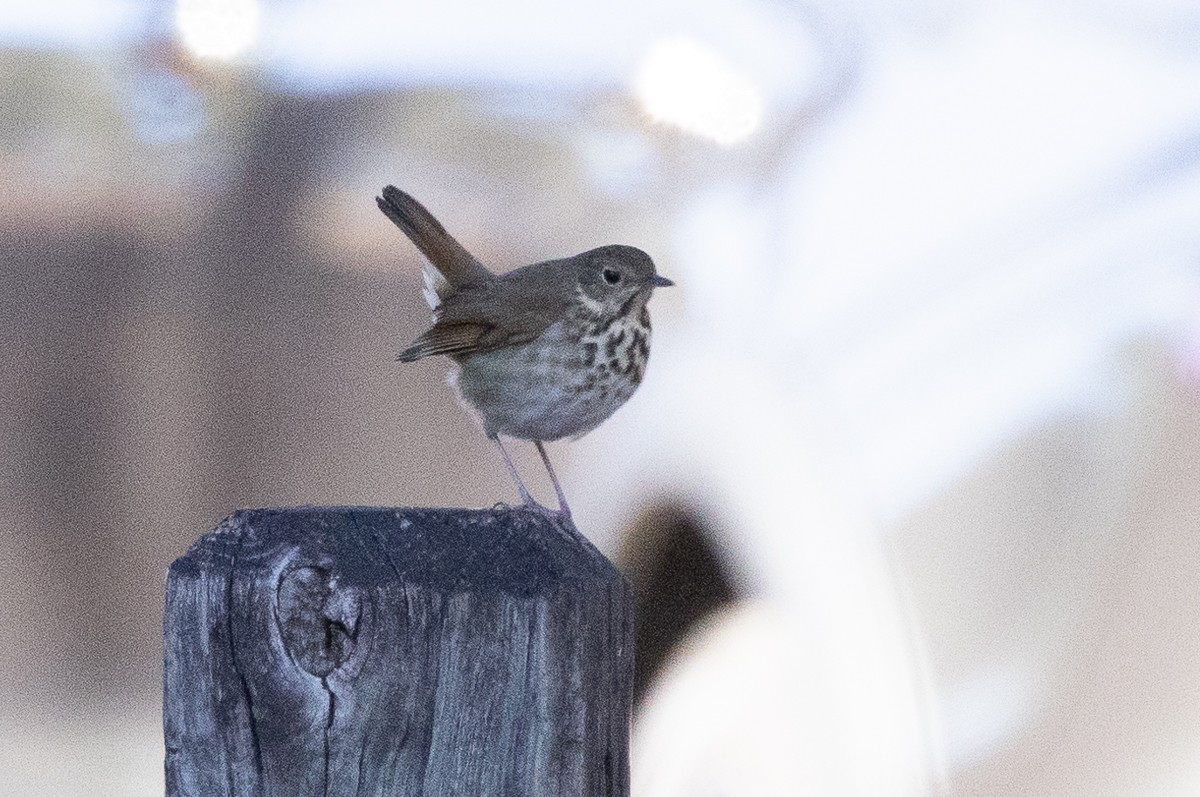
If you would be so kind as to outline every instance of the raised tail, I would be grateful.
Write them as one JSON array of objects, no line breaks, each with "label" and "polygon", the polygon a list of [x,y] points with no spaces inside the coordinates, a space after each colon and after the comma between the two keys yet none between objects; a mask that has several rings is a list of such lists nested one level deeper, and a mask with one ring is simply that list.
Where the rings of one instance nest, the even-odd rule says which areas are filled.
[{"label": "raised tail", "polygon": [[426,281],[426,299],[435,310],[439,302],[464,285],[491,281],[495,276],[452,237],[429,211],[414,198],[393,186],[389,185],[383,189],[381,197],[377,197],[377,203],[382,212],[398,226],[427,258]]}]

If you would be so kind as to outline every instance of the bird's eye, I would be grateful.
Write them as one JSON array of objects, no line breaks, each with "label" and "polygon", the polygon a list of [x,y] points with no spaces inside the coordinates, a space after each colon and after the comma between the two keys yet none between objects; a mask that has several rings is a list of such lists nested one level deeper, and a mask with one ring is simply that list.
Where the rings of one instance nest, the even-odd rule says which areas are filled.
[{"label": "bird's eye", "polygon": [[610,285],[615,285],[621,281],[621,275],[617,270],[610,268],[604,268],[602,271],[602,276],[606,283]]}]

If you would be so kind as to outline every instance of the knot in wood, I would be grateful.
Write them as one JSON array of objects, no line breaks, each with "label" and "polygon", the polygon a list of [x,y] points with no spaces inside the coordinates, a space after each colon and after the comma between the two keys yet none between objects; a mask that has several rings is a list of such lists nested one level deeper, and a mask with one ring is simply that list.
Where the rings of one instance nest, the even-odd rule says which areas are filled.
[{"label": "knot in wood", "polygon": [[280,576],[276,596],[276,618],[284,645],[291,658],[305,671],[319,678],[324,678],[337,669],[351,657],[357,637],[363,601],[359,590],[340,586],[329,568],[313,565],[290,567]]}]

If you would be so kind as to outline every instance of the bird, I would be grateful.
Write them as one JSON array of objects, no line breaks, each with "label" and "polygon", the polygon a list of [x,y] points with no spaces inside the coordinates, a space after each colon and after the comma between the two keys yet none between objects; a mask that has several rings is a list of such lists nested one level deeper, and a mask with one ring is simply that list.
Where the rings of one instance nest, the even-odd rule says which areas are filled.
[{"label": "bird", "polygon": [[[400,228],[424,256],[424,295],[432,313],[432,326],[396,356],[398,361],[411,362],[435,355],[447,355],[454,364],[448,381],[498,450],[526,506],[570,519],[572,512],[544,447],[544,442],[579,437],[600,425],[631,397],[643,379],[650,349],[651,324],[647,303],[654,289],[675,284],[657,273],[652,257],[636,247],[618,244],[602,246],[568,257],[533,263],[502,274],[492,272],[464,248],[418,200],[390,184],[376,198],[379,209]],[[556,513],[532,498],[501,440],[501,436],[534,442],[552,482],[559,507]]]}]

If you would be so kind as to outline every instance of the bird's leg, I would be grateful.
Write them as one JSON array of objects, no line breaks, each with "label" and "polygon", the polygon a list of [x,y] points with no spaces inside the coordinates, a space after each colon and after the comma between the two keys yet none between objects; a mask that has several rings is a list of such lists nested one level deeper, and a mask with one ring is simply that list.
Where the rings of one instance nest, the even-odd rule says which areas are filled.
[{"label": "bird's leg", "polygon": [[571,512],[561,486],[544,448],[542,441],[536,440],[535,444],[551,479],[558,500],[560,513],[568,519],[571,519]]},{"label": "bird's leg", "polygon": [[515,466],[507,452],[503,446],[498,435],[491,435],[490,438],[497,446],[502,456],[507,468],[517,487],[523,501],[526,505],[539,506],[533,498],[525,486]]}]

